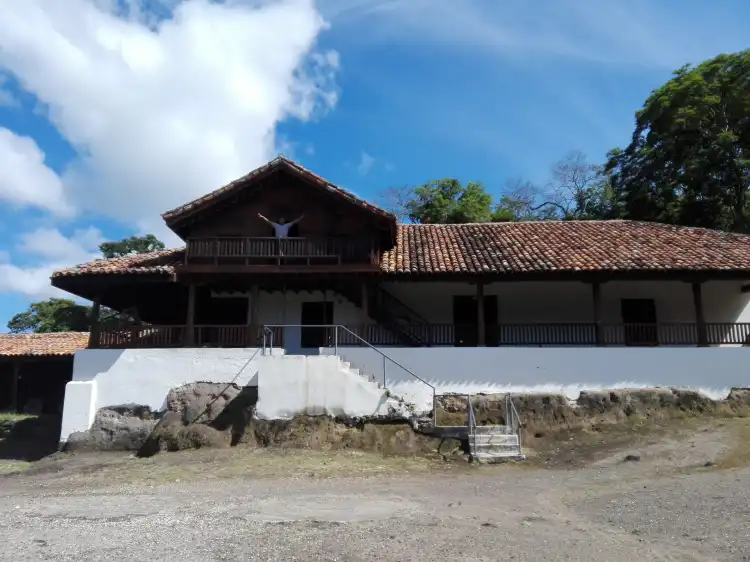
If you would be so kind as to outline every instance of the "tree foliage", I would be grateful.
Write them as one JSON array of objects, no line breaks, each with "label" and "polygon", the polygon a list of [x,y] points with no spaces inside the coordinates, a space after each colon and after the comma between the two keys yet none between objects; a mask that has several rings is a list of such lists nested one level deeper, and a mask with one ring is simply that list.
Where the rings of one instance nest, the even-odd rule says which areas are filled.
[{"label": "tree foliage", "polygon": [[11,333],[26,333],[31,332],[40,333],[71,331],[88,331],[90,327],[89,317],[90,313],[90,307],[78,304],[69,299],[51,298],[51,299],[30,304],[28,310],[12,317],[7,326]]},{"label": "tree foliage", "polygon": [[[79,304],[69,299],[51,298],[47,300],[31,303],[26,311],[14,315],[8,323],[7,327],[11,333],[41,333],[75,331],[88,331],[90,327],[91,306]],[[165,245],[152,234],[141,237],[131,237],[115,242],[106,242],[100,245],[100,250],[105,258],[110,258],[164,249]],[[113,325],[130,317],[102,308],[101,313],[102,325]]]},{"label": "tree foliage", "polygon": [[99,248],[104,258],[112,258],[135,254],[147,253],[165,249],[164,243],[158,239],[152,234],[148,234],[140,237],[134,236],[117,241],[102,243]]},{"label": "tree foliage", "polygon": [[669,81],[650,95],[636,115],[636,127],[630,144],[624,150],[616,149],[611,152],[606,167],[616,199],[617,212],[624,218],[646,220],[750,233],[750,211],[748,203],[748,189],[750,185],[750,49],[735,54],[721,55],[694,67],[689,65],[678,69]]},{"label": "tree foliage", "polygon": [[501,222],[531,220],[557,220],[610,218],[613,212],[611,190],[601,167],[590,164],[583,153],[571,152],[553,166],[550,173],[551,178],[546,186],[541,187],[522,179],[510,180],[494,198],[479,181],[463,184],[457,179],[448,178],[430,181],[422,185],[414,187],[393,188],[387,192],[388,205],[398,217],[417,223],[434,224]]}]

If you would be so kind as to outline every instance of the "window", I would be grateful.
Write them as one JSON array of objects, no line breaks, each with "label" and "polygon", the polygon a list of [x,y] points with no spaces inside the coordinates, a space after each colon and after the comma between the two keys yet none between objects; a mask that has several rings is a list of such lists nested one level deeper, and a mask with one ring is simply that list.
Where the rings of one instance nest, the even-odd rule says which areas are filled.
[{"label": "window", "polygon": [[653,346],[658,345],[658,333],[656,307],[654,299],[621,299],[621,314],[624,327],[625,345],[630,346]]}]

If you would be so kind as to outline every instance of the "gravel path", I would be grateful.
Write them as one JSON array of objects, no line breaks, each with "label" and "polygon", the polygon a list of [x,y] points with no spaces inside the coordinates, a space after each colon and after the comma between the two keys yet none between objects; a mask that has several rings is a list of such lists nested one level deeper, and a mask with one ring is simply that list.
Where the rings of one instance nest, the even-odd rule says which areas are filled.
[{"label": "gravel path", "polygon": [[[739,442],[727,428],[712,428],[632,441],[635,449],[615,452],[607,448],[585,468],[570,469],[567,464],[477,467],[421,459],[387,458],[359,453],[294,452],[280,453],[236,449],[168,454],[141,461],[119,454],[63,456],[43,460],[24,474],[0,478],[0,537],[0,562],[54,561],[349,561],[599,561],[750,561],[750,469],[719,471],[705,463],[719,460]],[[628,451],[640,457],[639,462],[622,462]]]},{"label": "gravel path", "polygon": [[637,472],[628,464],[580,471],[527,471],[497,466],[480,474],[363,478],[298,478],[209,480],[153,486],[129,485],[114,489],[101,488],[37,489],[22,477],[0,479],[0,535],[3,539],[0,561],[64,560],[117,561],[176,560],[187,561],[262,560],[266,561],[375,560],[411,561],[580,560],[604,561],[665,560],[750,560],[750,471],[711,472],[647,481],[647,466]]}]

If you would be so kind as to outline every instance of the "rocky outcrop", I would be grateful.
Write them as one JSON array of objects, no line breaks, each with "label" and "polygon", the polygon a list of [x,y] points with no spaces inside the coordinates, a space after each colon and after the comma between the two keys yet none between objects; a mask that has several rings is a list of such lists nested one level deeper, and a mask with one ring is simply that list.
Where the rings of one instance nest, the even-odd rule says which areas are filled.
[{"label": "rocky outcrop", "polygon": [[[618,423],[633,417],[660,418],[695,416],[729,415],[750,413],[750,389],[733,389],[725,400],[714,400],[696,390],[676,388],[637,388],[588,391],[582,391],[576,401],[571,401],[562,394],[541,393],[513,394],[512,401],[520,415],[523,427],[528,431],[566,429],[594,424]],[[507,419],[505,409],[505,394],[473,395],[472,402],[478,425],[505,424]],[[442,425],[465,425],[467,421],[467,397],[460,395],[438,397],[438,422]]]},{"label": "rocky outcrop", "polygon": [[224,411],[228,404],[234,400],[242,391],[241,387],[236,384],[197,382],[171,389],[168,394],[166,400],[166,411],[179,413],[184,424],[189,424],[199,422],[211,422]]},{"label": "rocky outcrop", "polygon": [[65,451],[98,450],[128,450],[137,451],[146,441],[157,423],[155,414],[146,406],[134,405],[122,405],[98,410],[91,429],[85,432],[76,432],[70,435],[64,447]]},{"label": "rocky outcrop", "polygon": [[[66,450],[136,450],[140,456],[150,456],[159,452],[206,447],[226,447],[239,444],[251,446],[300,447],[319,449],[357,449],[388,454],[420,454],[445,448],[446,441],[415,431],[409,422],[402,420],[335,420],[326,416],[298,416],[291,420],[258,420],[254,416],[258,388],[214,383],[194,383],[170,390],[164,413],[155,413],[144,407],[133,405],[110,407],[99,411],[91,431],[70,435]],[[512,401],[521,418],[524,431],[533,435],[565,429],[619,423],[638,416],[657,419],[684,416],[741,415],[750,414],[750,388],[734,388],[725,400],[715,401],[696,390],[673,388],[590,390],[581,392],[577,400],[571,401],[562,394],[544,393],[513,394]],[[472,396],[474,411],[478,425],[504,425],[508,423],[505,393]],[[467,399],[465,395],[445,395],[437,398],[439,426],[465,426],[467,422]],[[457,443],[448,443],[448,449],[457,450]]]}]

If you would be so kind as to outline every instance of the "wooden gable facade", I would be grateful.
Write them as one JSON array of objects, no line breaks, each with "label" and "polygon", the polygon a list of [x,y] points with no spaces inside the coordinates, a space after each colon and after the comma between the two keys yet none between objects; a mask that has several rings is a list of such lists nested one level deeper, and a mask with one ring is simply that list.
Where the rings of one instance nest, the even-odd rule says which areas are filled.
[{"label": "wooden gable facade", "polygon": [[[164,215],[167,225],[186,242],[185,262],[178,270],[178,275],[196,274],[322,272],[331,271],[374,272],[379,270],[381,256],[395,245],[396,225],[395,216],[363,201],[282,157],[219,190]],[[299,220],[291,228],[288,237],[277,238],[273,227],[258,215],[278,223]]]}]

